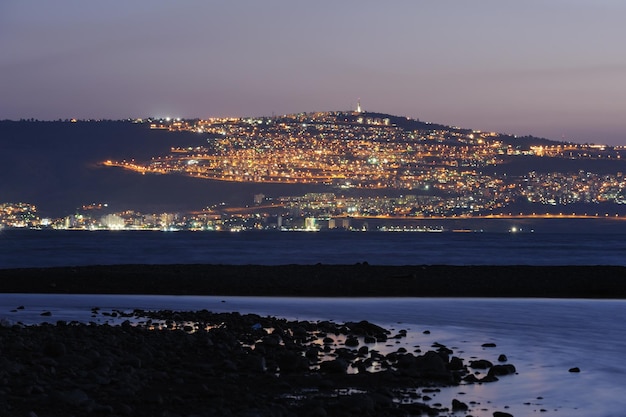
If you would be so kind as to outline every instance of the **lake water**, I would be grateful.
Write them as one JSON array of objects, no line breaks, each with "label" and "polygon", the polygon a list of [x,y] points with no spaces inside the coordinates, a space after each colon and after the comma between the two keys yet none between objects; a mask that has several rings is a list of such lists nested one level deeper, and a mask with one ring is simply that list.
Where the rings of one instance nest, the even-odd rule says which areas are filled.
[{"label": "lake water", "polygon": [[405,233],[361,232],[245,232],[239,233],[131,231],[57,231],[5,230],[0,232],[0,268],[92,265],[97,264],[195,264],[199,263],[220,264],[352,264],[360,262],[383,265],[423,265],[428,264],[475,265],[626,265],[626,233],[438,233],[416,232]]},{"label": "lake water", "polygon": [[[103,321],[112,319],[102,316],[98,319],[91,318],[91,308],[130,310],[137,308],[152,310],[164,309],[191,310],[207,309],[212,311],[252,313],[304,320],[331,320],[338,322],[364,319],[397,330],[408,329],[408,337],[399,344],[370,346],[381,351],[394,350],[404,345],[411,352],[418,344],[424,352],[435,342],[443,343],[466,361],[474,357],[496,362],[499,354],[505,354],[518,371],[516,375],[505,376],[495,383],[466,385],[444,389],[434,395],[431,403],[437,402],[449,407],[453,397],[466,402],[477,401],[470,409],[473,416],[490,417],[494,411],[508,411],[516,417],[534,415],[580,417],[623,417],[626,404],[623,388],[626,384],[626,363],[623,358],[626,347],[626,301],[617,300],[447,299],[374,299],[370,298],[356,299],[174,296],[60,295],[1,294],[0,299],[0,318],[27,323],[38,323],[43,319],[53,322],[57,320]],[[496,348],[482,348],[482,343],[496,343]],[[580,367],[581,373],[568,373],[571,367]],[[44,311],[51,311],[52,316],[43,318],[39,315]],[[25,306],[23,310],[12,311],[18,306]]]}]

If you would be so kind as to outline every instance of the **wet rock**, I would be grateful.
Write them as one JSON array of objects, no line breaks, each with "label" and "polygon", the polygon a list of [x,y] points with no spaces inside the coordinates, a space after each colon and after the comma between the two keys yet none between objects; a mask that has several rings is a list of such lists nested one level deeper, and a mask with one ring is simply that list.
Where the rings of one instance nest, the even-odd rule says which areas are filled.
[{"label": "wet rock", "polygon": [[464,369],[464,366],[463,359],[459,358],[460,357],[453,356],[447,366],[447,369],[451,371],[459,371]]},{"label": "wet rock", "polygon": [[244,360],[241,366],[242,370],[257,373],[261,373],[267,370],[266,362],[265,358],[259,355],[248,355]]},{"label": "wet rock", "polygon": [[437,372],[446,372],[446,363],[440,355],[436,352],[432,351],[428,351],[423,355],[417,357],[416,362],[417,365],[420,370],[432,371]]},{"label": "wet rock", "polygon": [[349,347],[355,347],[359,345],[359,341],[357,337],[348,337],[345,341],[345,345]]},{"label": "wet rock", "polygon": [[288,351],[283,352],[278,356],[277,361],[281,373],[292,373],[304,371],[308,370],[309,367],[307,359],[296,352]]},{"label": "wet rock", "polygon": [[120,415],[125,416],[129,416],[133,415],[133,408],[127,404],[125,403],[120,403],[115,405],[114,410],[116,412]]},{"label": "wet rock", "polygon": [[349,415],[349,413],[358,413],[358,415],[373,415],[375,408],[375,404],[373,399],[369,395],[365,394],[354,394],[350,395],[339,397],[338,411],[345,410],[344,415]]},{"label": "wet rock", "polygon": [[339,358],[334,360],[321,362],[320,365],[320,371],[325,373],[332,374],[342,374],[347,372],[348,366],[348,362],[343,359]]},{"label": "wet rock", "polygon": [[333,339],[329,337],[324,337],[323,339],[323,343],[326,344],[332,344],[334,343],[334,339]]},{"label": "wet rock", "polygon": [[492,367],[493,365],[490,361],[482,359],[478,360],[474,360],[470,361],[469,366],[470,368],[475,369],[487,369]]},{"label": "wet rock", "polygon": [[453,412],[460,411],[466,411],[469,409],[468,405],[456,399],[453,399],[452,402],[452,408]]},{"label": "wet rock", "polygon": [[473,374],[470,374],[462,378],[462,380],[468,383],[476,383],[481,381]]},{"label": "wet rock", "polygon": [[313,347],[308,348],[305,353],[305,357],[313,361],[317,361],[322,350],[321,348],[317,346],[313,346]]},{"label": "wet rock", "polygon": [[568,372],[573,373],[579,373],[581,372],[580,368],[576,367],[575,367],[568,369]]},{"label": "wet rock", "polygon": [[513,417],[513,415],[509,413],[506,412],[496,411],[494,412],[493,413],[493,417]]},{"label": "wet rock", "polygon": [[385,329],[375,324],[371,323],[367,321],[361,321],[357,323],[353,322],[346,323],[346,327],[349,328],[351,333],[356,335],[363,336],[373,336],[377,337],[381,336],[385,336],[390,333]]},{"label": "wet rock", "polygon": [[43,353],[48,356],[54,358],[59,357],[65,355],[67,350],[65,345],[59,341],[50,341],[44,345],[43,349]]},{"label": "wet rock", "polygon": [[486,383],[497,382],[499,379],[494,375],[490,375],[488,374],[479,380],[480,383]]},{"label": "wet rock", "polygon": [[495,345],[497,344],[489,342],[491,343],[485,343],[481,345],[482,347],[487,348],[492,348],[497,346]]},{"label": "wet rock", "polygon": [[302,326],[298,326],[293,329],[293,336],[294,340],[302,342],[304,342],[307,340],[308,336],[307,330]]},{"label": "wet rock", "polygon": [[489,370],[488,375],[493,376],[502,376],[511,374],[515,374],[516,370],[515,366],[511,364],[506,364],[504,365],[495,365]]},{"label": "wet rock", "polygon": [[329,416],[325,409],[322,405],[316,405],[308,409],[304,415],[306,417],[325,417]]},{"label": "wet rock", "polygon": [[416,358],[413,354],[409,353],[405,353],[407,354],[401,354],[397,356],[396,365],[397,369],[405,369],[413,367],[417,367]]},{"label": "wet rock", "polygon": [[84,391],[80,389],[74,389],[70,391],[59,392],[56,397],[62,402],[68,404],[72,406],[76,406],[81,405],[87,403],[90,399],[88,395]]},{"label": "wet rock", "polygon": [[506,362],[508,359],[506,355],[502,354],[500,354],[498,358],[498,361],[501,362]]}]

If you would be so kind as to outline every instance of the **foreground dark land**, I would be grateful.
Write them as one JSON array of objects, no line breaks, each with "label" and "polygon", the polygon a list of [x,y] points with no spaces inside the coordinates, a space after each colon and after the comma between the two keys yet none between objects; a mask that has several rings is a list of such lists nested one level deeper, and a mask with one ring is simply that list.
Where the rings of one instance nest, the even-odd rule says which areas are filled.
[{"label": "foreground dark land", "polygon": [[626,298],[626,267],[611,266],[378,266],[363,264],[349,265],[284,265],[280,266],[230,265],[129,265],[12,269],[0,270],[0,293],[53,293],[219,295],[261,296],[402,297],[538,297],[561,298]]},{"label": "foreground dark land", "polygon": [[0,408],[3,416],[245,416],[405,416],[424,415],[441,416],[487,406],[468,398],[454,399],[439,403],[436,396],[441,387],[481,383],[497,383],[499,378],[514,378],[515,368],[492,344],[483,345],[485,357],[466,361],[444,345],[412,346],[402,342],[407,330],[391,331],[365,321],[344,323],[293,321],[250,314],[158,311],[108,312],[93,308],[93,317],[106,316],[126,320],[117,326],[58,322],[54,325],[24,326],[0,326]]}]

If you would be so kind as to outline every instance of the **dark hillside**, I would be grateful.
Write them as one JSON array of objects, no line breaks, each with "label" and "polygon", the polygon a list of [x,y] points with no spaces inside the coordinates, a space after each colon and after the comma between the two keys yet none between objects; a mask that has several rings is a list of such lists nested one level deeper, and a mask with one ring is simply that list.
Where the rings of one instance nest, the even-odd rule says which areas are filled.
[{"label": "dark hillside", "polygon": [[146,126],[119,121],[105,122],[19,122],[1,121],[0,126],[0,202],[26,202],[37,204],[46,216],[62,216],[72,213],[79,206],[94,202],[107,202],[116,210],[134,209],[148,211],[198,209],[227,199],[235,204],[251,203],[254,193],[279,194],[300,193],[302,186],[246,184],[204,181],[187,177],[167,175],[142,175],[120,169],[101,167],[99,163],[108,159],[148,159],[156,155],[166,155],[172,146],[198,146],[206,140],[206,136],[187,132],[172,132],[151,130]]}]

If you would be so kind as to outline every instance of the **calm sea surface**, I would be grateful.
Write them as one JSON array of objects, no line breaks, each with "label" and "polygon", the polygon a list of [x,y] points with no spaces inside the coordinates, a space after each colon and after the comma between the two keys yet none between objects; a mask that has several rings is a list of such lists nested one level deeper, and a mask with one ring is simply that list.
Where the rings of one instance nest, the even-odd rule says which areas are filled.
[{"label": "calm sea surface", "polygon": [[0,268],[91,265],[98,264],[181,264],[201,263],[224,264],[350,264],[360,262],[383,265],[436,264],[465,265],[626,265],[626,233],[451,233],[408,232],[404,233],[360,232],[243,232],[239,233],[130,231],[56,231],[0,230]]}]

